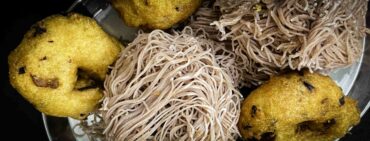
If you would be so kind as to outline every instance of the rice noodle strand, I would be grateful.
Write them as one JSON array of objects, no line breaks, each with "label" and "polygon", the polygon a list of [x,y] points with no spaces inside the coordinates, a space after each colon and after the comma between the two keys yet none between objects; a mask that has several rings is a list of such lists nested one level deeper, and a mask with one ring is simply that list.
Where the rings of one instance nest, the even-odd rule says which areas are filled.
[{"label": "rice noodle strand", "polygon": [[138,37],[123,51],[105,82],[105,94],[101,110],[102,118],[105,123],[105,128],[104,133],[108,140],[222,140],[234,140],[239,134],[236,124],[239,118],[241,94],[233,87],[233,81],[223,69],[219,67],[216,60],[211,40],[205,39],[206,36],[198,33],[194,33],[191,28],[186,27],[182,32],[172,35],[159,30],[152,31],[151,33],[139,33]]}]

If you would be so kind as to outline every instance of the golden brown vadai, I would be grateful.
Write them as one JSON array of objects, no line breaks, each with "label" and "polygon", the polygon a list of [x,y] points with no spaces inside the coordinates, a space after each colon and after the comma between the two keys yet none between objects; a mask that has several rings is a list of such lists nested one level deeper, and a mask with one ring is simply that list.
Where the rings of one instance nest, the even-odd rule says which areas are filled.
[{"label": "golden brown vadai", "polygon": [[254,139],[261,140],[272,139],[278,141],[283,141],[287,140],[292,141],[304,140],[325,141],[334,140],[345,135],[350,127],[359,123],[360,118],[359,111],[356,106],[356,101],[343,95],[341,88],[329,77],[316,73],[305,72],[292,72],[273,77],[268,81],[252,92],[244,101],[242,105],[241,116],[238,123],[238,127],[244,139]]},{"label": "golden brown vadai", "polygon": [[63,117],[69,116],[78,119],[85,118],[96,106],[102,96],[102,90],[97,86],[104,81],[109,65],[113,63],[122,47],[119,42],[103,31],[93,19],[77,14],[69,14],[65,16],[61,15],[54,15],[46,18],[36,23],[25,35],[18,47],[12,51],[8,58],[9,68],[9,74],[11,85],[26,99],[31,103],[40,111],[48,115]]},{"label": "golden brown vadai", "polygon": [[119,12],[121,16],[127,25],[135,27],[141,27],[151,29],[167,29],[173,26],[173,25],[182,21],[189,17],[201,4],[202,0],[112,0],[113,5]]}]

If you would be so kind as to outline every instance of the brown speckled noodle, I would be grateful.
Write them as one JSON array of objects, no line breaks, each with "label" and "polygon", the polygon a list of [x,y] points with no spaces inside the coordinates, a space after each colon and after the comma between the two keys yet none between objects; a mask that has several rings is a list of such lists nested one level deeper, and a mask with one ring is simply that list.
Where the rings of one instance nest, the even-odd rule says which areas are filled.
[{"label": "brown speckled noodle", "polygon": [[[160,140],[234,140],[239,134],[238,130],[236,126],[240,112],[240,105],[241,95],[233,85],[233,81],[229,76],[218,64],[214,54],[212,41],[205,38],[204,34],[198,34],[188,27],[181,32],[177,32],[172,35],[160,30],[155,30],[149,33],[139,33],[138,37],[121,53],[119,58],[113,67],[110,75],[106,78],[105,85],[105,89],[102,107],[98,112],[96,116],[102,115],[104,133],[107,140]],[[91,132],[91,128],[87,127],[87,132]],[[91,125],[95,127],[99,127],[99,125]]]},{"label": "brown speckled noodle", "polygon": [[[319,1],[307,0],[216,0],[216,5],[220,8],[221,16],[219,20],[212,23],[221,33],[221,40],[230,40],[235,51],[243,61],[247,61],[252,67],[245,72],[257,75],[273,75],[286,68],[297,70],[307,68],[312,71],[328,71],[339,68],[348,66],[357,61],[363,52],[362,43],[364,36],[367,31],[364,20],[367,9],[367,0],[323,0]],[[261,77],[260,81],[262,81],[267,77]],[[248,77],[245,81],[249,81]]]}]

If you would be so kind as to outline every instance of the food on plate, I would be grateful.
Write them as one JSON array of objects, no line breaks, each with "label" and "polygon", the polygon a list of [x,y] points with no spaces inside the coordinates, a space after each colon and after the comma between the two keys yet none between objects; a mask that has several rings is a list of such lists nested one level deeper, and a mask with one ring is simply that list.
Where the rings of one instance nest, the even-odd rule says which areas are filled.
[{"label": "food on plate", "polygon": [[96,106],[98,102],[102,97],[102,89],[97,86],[104,80],[108,70],[108,66],[114,62],[117,57],[122,47],[119,42],[104,32],[93,19],[77,14],[69,14],[65,16],[59,15],[53,15],[42,20],[33,25],[29,31],[25,34],[23,39],[17,48],[11,52],[8,59],[9,67],[9,74],[11,85],[26,99],[35,106],[36,109],[48,115],[63,117],[72,117],[78,119],[85,118]]},{"label": "food on plate", "polygon": [[189,17],[199,6],[202,0],[112,0],[113,5],[119,12],[125,23],[130,26],[136,27],[140,27],[152,29],[167,29]]},{"label": "food on plate", "polygon": [[[101,115],[104,127],[104,133],[107,140],[148,140],[234,140],[239,134],[236,124],[240,113],[240,107],[241,95],[233,86],[231,78],[219,67],[213,54],[211,41],[205,38],[204,34],[193,32],[191,28],[186,27],[183,31],[174,33],[172,35],[160,30],[155,30],[150,33],[139,33],[138,37],[122,51],[119,58],[112,69],[111,74],[106,78],[105,85],[105,89],[102,108],[98,110],[97,116]],[[93,127],[100,127],[96,125]]]},{"label": "food on plate", "polygon": [[[245,68],[243,81],[254,85],[258,85],[269,78],[269,76],[274,75],[285,69],[300,70],[306,68],[312,71],[328,72],[334,69],[348,66],[357,61],[363,51],[363,40],[366,29],[364,20],[367,9],[367,0],[335,0],[317,1],[311,0],[307,1],[295,0],[249,0],[245,1],[239,0],[216,0],[215,4],[216,11],[220,11],[219,19],[212,23],[221,33],[220,40],[229,41],[238,58],[237,61],[242,61],[240,68]],[[213,20],[212,16],[205,16],[204,18],[211,17]]]},{"label": "food on plate", "polygon": [[[158,29],[151,32],[139,31],[137,38],[124,49],[119,42],[104,32],[93,19],[76,14],[50,16],[34,25],[26,34],[20,44],[9,56],[9,71],[10,81],[20,94],[42,112],[49,115],[79,119],[80,123],[73,127],[73,132],[78,126],[92,140],[233,140],[240,136],[248,140],[333,140],[345,135],[349,128],[359,123],[360,117],[356,101],[343,95],[342,91],[331,78],[314,72],[325,72],[350,65],[360,57],[363,51],[362,40],[367,30],[364,24],[367,0],[329,0],[325,1],[273,0],[207,0],[202,4],[202,0],[167,1],[163,0],[111,0],[112,4],[120,13],[127,25],[147,29]],[[255,90],[240,104],[243,98],[237,88],[253,87],[262,85]],[[160,30],[170,28],[184,20],[188,20],[173,30]]]},{"label": "food on plate", "polygon": [[315,73],[309,73],[308,70],[303,72],[292,72],[273,77],[255,90],[243,101],[240,118],[238,123],[238,127],[244,139],[273,139],[277,141],[283,141],[288,140],[292,141],[299,140],[334,140],[345,135],[350,127],[359,123],[360,118],[359,111],[355,100],[343,95],[342,91],[330,77]]}]

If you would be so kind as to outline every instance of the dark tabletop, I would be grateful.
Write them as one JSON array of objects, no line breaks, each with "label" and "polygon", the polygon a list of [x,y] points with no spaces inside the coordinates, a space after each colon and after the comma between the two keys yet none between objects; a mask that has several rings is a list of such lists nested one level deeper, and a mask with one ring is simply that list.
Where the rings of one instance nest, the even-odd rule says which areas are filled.
[{"label": "dark tabletop", "polygon": [[[20,1],[12,0],[2,4],[1,13],[4,18],[2,18],[0,43],[1,55],[0,63],[1,73],[1,90],[0,94],[1,114],[2,125],[1,123],[0,139],[15,140],[35,140],[39,141],[48,140],[42,121],[41,113],[36,110],[26,101],[9,85],[8,72],[7,57],[10,51],[16,47],[20,42],[24,34],[32,24],[50,15],[55,14],[67,9],[69,5],[74,1],[72,0],[28,0]],[[367,112],[361,120],[360,124],[352,129],[350,134],[348,134],[341,140],[348,141],[352,140],[361,141],[370,140],[370,112]]]}]

